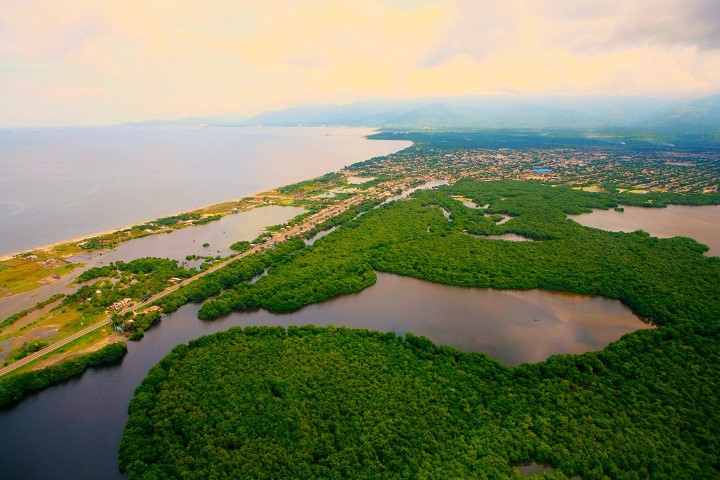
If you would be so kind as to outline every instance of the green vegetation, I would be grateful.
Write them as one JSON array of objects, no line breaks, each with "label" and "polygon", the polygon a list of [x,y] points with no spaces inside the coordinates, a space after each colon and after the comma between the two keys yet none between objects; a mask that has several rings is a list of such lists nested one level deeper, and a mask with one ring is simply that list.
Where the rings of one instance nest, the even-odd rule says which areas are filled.
[{"label": "green vegetation", "polygon": [[[626,234],[590,229],[566,219],[566,215],[585,212],[592,208],[612,208],[620,203],[656,207],[670,203],[718,202],[720,195],[652,194],[653,204],[646,203],[647,196],[582,192],[563,186],[553,187],[535,182],[465,182],[437,191],[420,191],[414,200],[391,203],[346,223],[322,242],[299,252],[292,260],[278,265],[272,274],[252,285],[236,285],[202,306],[199,316],[207,320],[236,309],[261,307],[273,310],[292,310],[342,294],[358,291],[375,282],[374,269],[452,285],[522,289],[538,288],[604,296],[621,300],[641,315],[659,324],[715,319],[720,308],[720,260],[701,255],[707,248],[687,238],[658,239],[641,232]],[[462,195],[481,205],[489,204],[488,213],[510,215],[514,219],[499,226],[481,210],[467,208],[450,195]],[[506,242],[476,238],[465,233],[492,234],[514,233],[542,241],[536,242]],[[445,220],[438,205],[451,213],[451,221]]]},{"label": "green vegetation", "polygon": [[317,190],[323,188],[327,188],[328,184],[334,184],[343,179],[342,173],[334,172],[330,172],[320,177],[281,187],[276,190],[283,194],[287,194],[299,192],[307,192]]},{"label": "green vegetation", "polygon": [[236,328],[179,346],[148,373],[129,406],[130,415],[120,446],[119,466],[130,478],[226,478],[231,479],[312,478],[522,478],[511,464],[533,460],[553,465],[558,469],[544,478],[564,479],[577,474],[584,479],[717,478],[720,430],[716,412],[720,372],[717,334],[707,337],[666,329],[642,331],[626,336],[603,351],[576,356],[557,356],[539,364],[507,368],[484,355],[435,346],[425,338],[364,331],[306,326],[283,328],[258,327]]},{"label": "green vegetation", "polygon": [[173,283],[171,279],[183,279],[192,277],[197,271],[184,269],[174,260],[147,257],[125,263],[121,261],[112,263],[108,266],[91,268],[78,277],[80,281],[87,281],[100,278],[109,278],[115,281],[101,280],[90,285],[83,286],[75,293],[67,296],[63,302],[63,306],[73,306],[79,310],[90,313],[105,310],[117,302],[127,299],[138,301],[150,296],[163,290]]},{"label": "green vegetation", "polygon": [[252,244],[248,241],[239,241],[230,245],[229,249],[239,252],[239,253],[243,253],[248,250],[252,247]]},{"label": "green vegetation", "polygon": [[16,361],[26,357],[31,354],[39,351],[48,345],[48,342],[38,341],[28,343],[22,345],[8,356],[11,361]]},{"label": "green vegetation", "polygon": [[166,227],[172,226],[177,224],[180,222],[192,222],[197,221],[201,219],[201,214],[197,212],[190,213],[185,213],[178,215],[168,217],[164,217],[151,222],[159,226]]},{"label": "green vegetation", "polygon": [[251,244],[255,245],[264,243],[267,240],[273,236],[272,232],[268,231],[264,231],[251,241]]},{"label": "green vegetation", "polygon": [[207,216],[196,220],[192,220],[192,225],[203,225],[211,222],[220,220],[222,217],[222,215],[218,214],[214,215]]},{"label": "green vegetation", "polygon": [[154,304],[160,306],[164,312],[168,313],[173,311],[188,302],[199,302],[216,295],[226,289],[243,285],[255,276],[261,274],[267,267],[286,261],[296,252],[304,247],[303,241],[296,238],[279,244],[276,248],[235,260],[220,270],[207,275],[188,284],[158,300]]},{"label": "green vegetation", "polygon": [[112,322],[115,327],[120,327],[122,332],[131,333],[129,340],[134,341],[140,340],[144,336],[144,332],[160,321],[161,313],[157,310],[153,310],[133,315],[133,312],[126,312],[125,316],[121,316],[115,313],[111,317]]},{"label": "green vegetation", "polygon": [[[616,233],[583,227],[566,216],[600,208],[636,205],[653,208],[669,204],[719,204],[719,195],[646,194],[589,192],[535,182],[460,182],[436,191],[419,191],[412,200],[389,203],[343,223],[334,233],[273,263],[269,275],[250,285],[242,281],[261,271],[263,254],[236,261],[235,275],[219,270],[215,281],[202,287],[204,279],[184,287],[192,295],[178,295],[170,306],[207,299],[197,315],[204,320],[247,307],[288,310],[367,287],[375,281],[374,269],[452,285],[523,289],[540,288],[617,298],[660,327],[628,334],[599,353],[554,356],[539,364],[505,367],[483,355],[437,346],[422,338],[328,329],[248,329],[202,339],[177,349],[151,372],[131,404],[131,416],[122,445],[120,464],[132,478],[430,478],[513,478],[512,463],[535,460],[558,468],[547,479],[581,475],[583,479],[714,478],[720,474],[720,313],[720,258],[703,256],[707,248],[688,238],[657,239],[644,232]],[[504,242],[467,235],[514,233],[539,240],[535,242]],[[451,195],[466,197],[479,205],[489,204],[487,211],[467,208]],[[513,219],[498,226],[499,214]]]},{"label": "green vegetation", "polygon": [[0,407],[19,401],[27,392],[41,390],[51,385],[78,375],[87,369],[87,368],[115,362],[122,358],[128,349],[125,343],[115,343],[106,346],[95,352],[65,360],[61,364],[48,367],[38,371],[33,371],[14,375],[0,381]]}]

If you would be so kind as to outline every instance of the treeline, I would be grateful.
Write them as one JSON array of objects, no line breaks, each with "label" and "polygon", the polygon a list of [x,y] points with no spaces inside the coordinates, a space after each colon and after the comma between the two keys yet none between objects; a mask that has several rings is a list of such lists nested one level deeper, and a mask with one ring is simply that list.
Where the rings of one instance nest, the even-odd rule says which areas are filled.
[{"label": "treeline", "polygon": [[719,472],[720,428],[716,406],[720,400],[720,356],[718,331],[701,335],[676,327],[640,331],[626,336],[603,351],[577,355],[558,355],[537,364],[506,368],[485,355],[435,345],[425,338],[331,327],[239,327],[178,346],[146,375],[129,406],[129,419],[120,444],[119,467],[130,478],[249,478],[260,479],[283,478],[523,478],[512,465],[535,461],[554,466],[555,471],[542,477],[560,479],[579,476],[586,480],[717,478]]},{"label": "treeline", "polygon": [[[212,318],[233,309],[259,306],[274,310],[290,310],[343,293],[358,291],[374,282],[374,269],[452,285],[520,289],[538,288],[604,296],[621,300],[641,315],[659,324],[694,319],[716,319],[720,294],[720,272],[718,259],[704,256],[705,247],[688,238],[658,239],[641,232],[626,234],[587,228],[567,219],[567,215],[584,212],[591,208],[610,208],[617,204],[617,198],[532,182],[460,182],[454,186],[436,191],[417,192],[415,200],[392,203],[370,211],[358,221],[349,223],[319,243],[298,253],[292,261],[277,266],[271,275],[252,285],[230,289],[201,308],[202,318]],[[449,195],[463,195],[482,205],[489,204],[488,213],[513,216],[509,222],[499,226],[477,209],[469,209]],[[488,234],[514,233],[542,241],[532,242],[508,242],[470,237],[465,233]],[[444,219],[438,205],[450,212],[452,222]],[[658,203],[675,197],[668,193],[668,198],[658,197]]]},{"label": "treeline", "polygon": [[[506,368],[484,355],[434,345],[426,339],[330,328],[248,328],[201,339],[179,348],[154,368],[136,394],[121,448],[120,465],[131,479],[156,476],[166,478],[520,478],[511,465],[534,460],[557,467],[546,479],[578,475],[585,479],[717,478],[720,472],[720,258],[703,256],[707,248],[688,238],[656,239],[644,232],[617,233],[584,227],[566,217],[571,214],[633,202],[648,207],[674,202],[716,202],[717,196],[634,195],[590,193],[533,182],[463,182],[435,191],[419,191],[413,199],[381,206],[352,221],[311,247],[300,248],[273,264],[270,274],[251,285],[242,281],[214,282],[199,312],[200,318],[213,318],[233,310],[258,307],[284,311],[367,287],[375,281],[374,269],[452,285],[521,289],[539,288],[617,298],[660,327],[626,335],[600,352],[555,356],[537,364]],[[479,205],[490,204],[487,213],[514,217],[502,225],[452,198],[452,194],[466,196]],[[477,238],[467,234],[514,233],[534,238],[537,242],[510,242]],[[438,207],[450,212],[449,222]]]},{"label": "treeline", "polygon": [[80,356],[70,358],[57,365],[51,366],[37,371],[15,374],[0,381],[0,407],[19,401],[27,392],[45,389],[49,386],[80,374],[88,368],[112,363],[118,361],[125,355],[128,346],[124,343],[120,342],[108,345],[97,351]]},{"label": "treeline", "polygon": [[153,303],[162,308],[163,312],[169,313],[189,302],[200,302],[221,293],[222,291],[248,281],[272,265],[277,263],[304,247],[304,243],[301,239],[295,238],[279,244],[274,249],[270,249],[236,260],[219,270],[196,280],[165,296]]}]

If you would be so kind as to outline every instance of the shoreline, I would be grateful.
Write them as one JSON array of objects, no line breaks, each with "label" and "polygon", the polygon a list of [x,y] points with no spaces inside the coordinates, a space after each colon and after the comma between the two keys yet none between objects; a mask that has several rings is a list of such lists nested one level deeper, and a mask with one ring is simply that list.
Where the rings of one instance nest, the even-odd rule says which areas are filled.
[{"label": "shoreline", "polygon": [[[47,244],[35,247],[31,247],[5,254],[0,254],[0,262],[11,260],[23,254],[38,251],[48,251],[59,246],[78,242],[100,236],[113,234],[132,227],[152,222],[164,217],[159,217],[139,221],[114,228],[70,238]],[[213,203],[174,213],[170,213],[164,216],[174,216],[214,207],[227,203],[236,202],[248,197],[256,197],[265,192],[257,192],[241,196],[232,198]],[[367,140],[374,140],[368,137],[382,131],[378,128],[366,127],[357,127],[360,128],[366,128],[370,130],[363,138]],[[412,146],[414,142],[410,142],[410,145],[387,155],[392,155]],[[341,168],[335,172],[340,172],[352,164],[341,167]],[[272,190],[282,187],[282,185],[269,188]],[[312,127],[289,127],[292,128],[314,128]],[[251,207],[256,208],[265,204]],[[256,128],[264,128],[262,127],[253,127]]]},{"label": "shoreline", "polygon": [[[120,226],[110,229],[64,240],[40,246],[22,250],[7,254],[0,255],[0,261],[5,261],[13,259],[20,255],[37,251],[48,251],[56,247],[68,244],[80,242],[84,240],[88,240],[95,237],[117,233],[135,226],[142,225],[155,221],[162,217],[158,217]],[[218,203],[209,204],[190,210],[167,214],[166,217],[176,216],[218,206],[226,203],[239,201],[246,197],[238,197],[222,201]],[[254,206],[248,210],[267,205],[263,204]],[[235,213],[230,213],[222,216],[231,215]],[[257,196],[256,194],[248,196]],[[239,210],[237,213],[241,213]]]}]

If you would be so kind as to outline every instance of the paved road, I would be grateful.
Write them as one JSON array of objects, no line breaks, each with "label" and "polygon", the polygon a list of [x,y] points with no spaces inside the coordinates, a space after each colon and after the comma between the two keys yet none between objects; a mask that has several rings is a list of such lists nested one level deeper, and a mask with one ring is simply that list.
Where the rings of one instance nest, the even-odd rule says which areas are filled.
[{"label": "paved road", "polygon": [[[317,213],[309,217],[301,224],[290,228],[273,236],[263,245],[257,245],[245,252],[222,262],[194,276],[168,288],[150,297],[144,302],[137,303],[118,312],[121,315],[130,311],[135,311],[177,290],[187,284],[224,267],[233,261],[263,250],[270,243],[284,240],[289,237],[299,235],[318,224],[332,217],[340,214],[370,196],[357,195],[339,204]],[[0,373],[1,377],[17,369],[82,337],[111,323],[109,315],[97,323],[77,332],[1,369]],[[371,194],[370,189],[366,193]]]}]

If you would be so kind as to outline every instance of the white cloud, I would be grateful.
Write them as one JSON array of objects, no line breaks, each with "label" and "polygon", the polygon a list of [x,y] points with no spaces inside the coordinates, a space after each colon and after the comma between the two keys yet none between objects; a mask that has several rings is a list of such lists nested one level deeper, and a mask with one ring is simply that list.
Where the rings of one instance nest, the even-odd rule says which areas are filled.
[{"label": "white cloud", "polygon": [[[17,113],[17,123],[87,123],[232,112],[252,113],[296,104],[351,100],[371,96],[404,97],[451,94],[531,93],[701,95],[720,91],[719,2],[706,0],[607,0],[603,1],[527,0],[382,1],[220,0],[209,3],[198,0],[170,0],[113,2],[33,0],[0,2],[0,110]],[[13,124],[6,114],[0,122]]]}]

